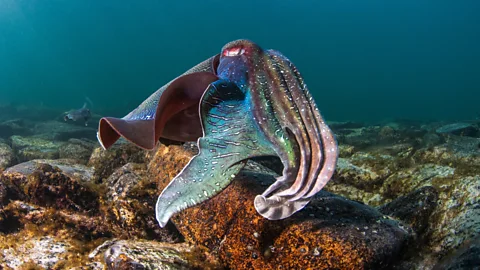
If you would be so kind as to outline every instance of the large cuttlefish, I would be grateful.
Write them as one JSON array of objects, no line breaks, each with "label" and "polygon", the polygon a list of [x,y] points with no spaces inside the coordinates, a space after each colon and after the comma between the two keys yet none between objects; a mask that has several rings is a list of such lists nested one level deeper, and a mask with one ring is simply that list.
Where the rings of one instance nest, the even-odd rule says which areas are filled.
[{"label": "large cuttlefish", "polygon": [[336,139],[324,121],[301,75],[292,62],[276,50],[264,50],[249,40],[238,40],[226,44],[220,53],[197,65],[159,89],[134,110],[123,118],[104,117],[100,120],[98,138],[104,148],[108,148],[121,136],[142,148],[153,149],[160,137],[181,141],[197,141],[199,151],[161,193],[156,204],[156,218],[163,228],[172,215],[188,207],[201,203],[222,191],[235,177],[250,158],[265,156],[279,156],[284,166],[282,175],[260,195],[255,196],[254,205],[259,214],[270,220],[283,219],[302,209],[311,199],[331,178],[335,168],[338,154]]}]

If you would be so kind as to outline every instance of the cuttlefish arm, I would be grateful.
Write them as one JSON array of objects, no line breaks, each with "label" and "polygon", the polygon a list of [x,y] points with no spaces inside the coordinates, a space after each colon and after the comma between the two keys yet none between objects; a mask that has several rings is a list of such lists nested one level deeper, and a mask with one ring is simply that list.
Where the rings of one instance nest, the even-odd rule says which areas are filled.
[{"label": "cuttlefish arm", "polygon": [[215,72],[219,57],[217,55],[202,62],[162,87],[155,92],[135,109],[131,112],[122,118],[105,117],[100,120],[97,136],[100,143],[105,150],[116,142],[121,136],[138,146],[145,149],[153,149],[156,143],[160,137],[178,141],[194,141],[202,135],[198,110],[199,102],[208,85],[212,82],[218,80]]},{"label": "cuttlefish arm", "polygon": [[[338,149],[334,135],[323,119],[302,77],[293,63],[278,51],[268,50],[263,58],[265,67],[267,71],[266,77],[269,82],[269,91],[265,89],[264,92],[268,92],[272,108],[271,112],[266,115],[276,119],[282,128],[298,145],[293,157],[283,158],[281,139],[266,128],[265,132],[271,134],[271,140],[278,146],[277,152],[284,165],[283,175],[262,194],[256,197],[254,203],[256,210],[264,217],[275,220],[285,218],[302,209],[315,194],[321,190],[333,175],[338,157]],[[252,85],[252,89],[259,89],[266,83],[260,79]],[[291,203],[297,204],[292,208]],[[290,187],[284,189],[286,185]]]},{"label": "cuttlefish arm", "polygon": [[222,80],[218,80],[210,85],[202,99],[200,110],[200,114],[202,118],[203,136],[198,141],[199,152],[170,183],[162,192],[157,201],[156,208],[156,216],[160,226],[164,227],[173,214],[210,198],[217,194],[227,186],[244,166],[248,158],[266,155],[275,155],[268,141],[259,130],[252,116],[250,105],[246,97],[233,82]]},{"label": "cuttlefish arm", "polygon": [[271,220],[283,219],[302,209],[311,199],[331,178],[337,161],[337,145],[333,134],[322,118],[300,74],[294,65],[283,54],[272,50],[264,51],[257,45],[245,39],[228,43],[222,50],[216,75],[221,79],[211,84],[200,102],[200,114],[202,119],[203,137],[198,140],[199,152],[162,192],[157,201],[156,210],[157,219],[163,228],[172,214],[211,198],[226,187],[244,165],[247,159],[260,156],[279,156],[284,166],[283,175],[263,193],[255,198],[254,204],[258,213]]}]

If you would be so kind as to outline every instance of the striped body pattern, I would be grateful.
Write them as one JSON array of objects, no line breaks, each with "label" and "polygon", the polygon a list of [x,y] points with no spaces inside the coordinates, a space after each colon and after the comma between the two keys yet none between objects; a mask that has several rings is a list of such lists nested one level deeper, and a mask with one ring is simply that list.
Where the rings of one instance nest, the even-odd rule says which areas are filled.
[{"label": "striped body pattern", "polygon": [[209,199],[226,187],[243,167],[249,158],[265,156],[279,156],[284,167],[282,176],[262,193],[255,198],[254,205],[258,213],[268,219],[275,220],[287,218],[304,207],[318,191],[322,189],[332,176],[336,165],[338,153],[336,141],[332,132],[323,119],[300,73],[290,60],[276,50],[264,50],[249,40],[238,40],[226,44],[223,48],[214,72],[219,79],[209,84],[199,103],[199,112],[203,135],[198,140],[199,151],[163,191],[157,200],[156,211],[157,218],[162,228],[174,213]]}]

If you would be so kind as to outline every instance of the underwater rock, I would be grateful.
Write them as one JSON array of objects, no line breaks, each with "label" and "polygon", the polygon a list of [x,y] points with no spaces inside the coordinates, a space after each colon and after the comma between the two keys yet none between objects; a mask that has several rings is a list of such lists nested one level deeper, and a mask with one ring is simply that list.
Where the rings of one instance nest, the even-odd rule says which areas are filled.
[{"label": "underwater rock", "polygon": [[408,146],[402,145],[397,144],[390,147],[385,147],[383,151],[377,152],[373,150],[370,152],[357,151],[350,156],[348,160],[355,165],[371,171],[378,175],[378,180],[373,179],[367,183],[357,183],[356,186],[364,186],[368,189],[373,190],[372,184],[375,184],[382,180],[387,178],[394,171],[398,169],[398,164],[396,164],[396,160],[395,155],[399,156],[404,154],[405,151],[408,151]]},{"label": "underwater rock", "polygon": [[[40,169],[42,164],[47,164],[53,167],[58,167],[62,172],[64,174],[71,178],[85,183],[90,181],[93,175],[93,169],[82,164],[78,164],[76,160],[68,159],[46,160],[48,159],[38,159],[25,162],[21,163],[11,167],[5,170],[5,173],[13,174],[28,175],[32,174],[36,170]],[[42,168],[49,168],[48,166]]]},{"label": "underwater rock", "polygon": [[63,144],[35,137],[25,137],[14,135],[10,139],[12,147],[16,154],[18,161],[22,162],[35,159],[55,159],[59,158],[59,148]]},{"label": "underwater rock", "polygon": [[406,139],[404,137],[405,130],[398,130],[390,126],[365,126],[360,128],[342,129],[336,130],[335,132],[338,141],[340,145],[345,144],[350,145],[356,147],[360,149],[364,149],[382,144],[387,144],[397,142],[399,142]]},{"label": "underwater rock", "polygon": [[13,269],[36,269],[39,267],[43,267],[43,269],[52,269],[57,263],[68,258],[65,256],[70,247],[69,243],[63,241],[59,241],[50,236],[44,236],[46,237],[33,238],[17,243],[16,246],[5,249],[1,252],[2,258],[0,265],[3,268],[9,267]]},{"label": "underwater rock", "polygon": [[421,234],[425,231],[429,224],[429,219],[436,206],[438,198],[438,193],[434,187],[426,186],[404,196],[400,197],[385,205],[379,207],[379,211],[386,215],[396,218],[410,225],[410,226],[417,234]]},{"label": "underwater rock", "polygon": [[419,126],[407,126],[396,123],[388,123],[388,125],[383,125],[365,126],[357,128],[334,129],[339,145],[348,145],[353,146],[358,149],[364,149],[371,150],[371,148],[377,148],[381,146],[395,144],[409,144],[414,145],[418,144],[422,141],[422,137],[429,131]]},{"label": "underwater rock", "polygon": [[412,157],[416,162],[421,164],[432,163],[440,165],[453,166],[458,170],[472,174],[480,174],[480,138],[465,137],[450,135],[447,141],[443,144],[430,148],[419,149]]},{"label": "underwater rock", "polygon": [[45,122],[40,122],[35,125],[33,129],[36,136],[42,138],[46,140],[54,141],[66,141],[73,138],[82,139],[96,140],[96,133],[97,131],[95,127],[91,127],[72,125],[68,123],[61,121],[47,121]]},{"label": "underwater rock", "polygon": [[4,206],[7,203],[9,199],[8,194],[8,188],[4,182],[2,181],[0,181],[0,208]]},{"label": "underwater rock", "polygon": [[426,186],[439,186],[434,183],[447,183],[451,180],[455,173],[455,169],[451,167],[438,165],[429,163],[431,164],[424,164],[416,166],[403,170],[401,170],[393,174],[388,178],[385,181],[379,192],[386,198],[394,199],[400,196],[403,196],[419,188]]},{"label": "underwater rock", "polygon": [[127,143],[120,143],[113,145],[110,149],[105,150],[100,147],[95,148],[86,166],[92,167],[94,170],[93,180],[96,182],[102,182],[112,174],[116,168],[120,167],[130,162],[133,163],[143,163],[145,160],[145,155],[146,151],[139,148],[134,145]]},{"label": "underwater rock", "polygon": [[[18,198],[24,201],[36,204],[42,206],[52,207],[56,209],[69,209],[77,211],[93,213],[98,212],[99,202],[97,192],[89,182],[84,180],[90,178],[91,174],[90,170],[81,165],[69,166],[58,164],[61,162],[53,162],[46,160],[38,160],[19,164],[9,168],[1,174],[1,180],[6,183],[8,188],[12,195],[12,198]],[[65,169],[65,173],[61,168]]]},{"label": "underwater rock", "polygon": [[[217,253],[227,268],[236,269],[265,269],[282,267],[304,269],[308,268],[323,269],[332,268],[343,269],[347,268],[356,269],[386,267],[397,258],[401,249],[410,235],[410,229],[402,224],[383,215],[373,208],[322,191],[301,211],[289,218],[279,221],[271,221],[259,216],[253,205],[254,198],[274,180],[274,176],[245,170],[228,187],[215,197],[197,206],[185,210],[173,216],[172,220],[187,241],[207,248]],[[168,183],[190,158],[192,154],[177,146],[161,146],[149,164],[149,171],[157,180],[161,188],[165,187]]]},{"label": "underwater rock", "polygon": [[156,221],[154,208],[156,199],[158,195],[156,183],[150,178],[146,177],[145,166],[144,164],[127,163],[127,164],[117,169],[105,182],[107,188],[106,193],[106,202],[108,205],[103,215],[112,223],[116,225],[119,229],[115,231],[115,235],[130,238],[152,239],[160,240],[164,242],[177,242],[182,238],[174,226],[170,226],[165,229],[161,228]]},{"label": "underwater rock", "polygon": [[0,251],[0,268],[15,269],[71,269],[76,266],[93,266],[88,257],[88,253],[103,240],[105,236],[109,236],[108,228],[101,219],[83,214],[79,214],[62,210],[54,210],[18,201],[13,201],[8,205],[0,210]]},{"label": "underwater rock", "polygon": [[396,130],[392,127],[387,125],[380,128],[378,136],[380,141],[389,141],[398,138],[398,134]]},{"label": "underwater rock", "polygon": [[471,123],[464,123],[460,122],[458,123],[454,123],[446,125],[440,127],[435,130],[437,134],[451,134],[463,136],[469,136],[473,137],[477,135],[478,131],[478,127],[477,127]]},{"label": "underwater rock", "polygon": [[0,249],[7,245],[9,241],[15,242],[19,239],[27,239],[38,236],[51,236],[60,237],[63,239],[75,239],[80,245],[95,244],[96,240],[106,237],[112,237],[113,235],[110,224],[106,223],[104,218],[100,215],[94,216],[87,213],[83,213],[67,210],[61,210],[48,207],[44,207],[16,200],[11,202],[0,210],[0,238],[5,237],[7,241],[0,241]]},{"label": "underwater rock", "polygon": [[375,172],[367,168],[357,166],[351,163],[347,160],[340,157],[337,163],[337,167],[335,181],[345,182],[350,185],[358,187],[364,187],[367,185],[373,185],[382,181],[381,177]]},{"label": "underwater rock", "polygon": [[457,248],[463,244],[465,240],[472,239],[477,236],[480,231],[480,175],[474,175],[476,176],[462,177],[452,180],[449,186],[445,184],[441,185],[442,191],[439,196],[440,201],[439,205],[433,214],[434,216],[430,226],[431,236],[430,244],[434,252],[438,254],[443,255],[452,250]]},{"label": "underwater rock", "polygon": [[[406,137],[408,133],[401,133],[400,142],[405,140],[405,143],[395,142],[391,144],[371,146],[360,151],[358,147],[353,147],[339,160],[336,174],[324,189],[354,200],[361,201],[372,206],[379,206],[391,202],[379,209],[410,224],[416,232],[417,236],[409,245],[410,249],[416,251],[407,254],[406,265],[404,269],[431,269],[440,258],[456,250],[480,231],[480,177],[480,138],[450,135],[443,142],[436,140],[423,148],[426,144],[425,134],[418,133],[419,144]],[[384,211],[389,207],[391,211]],[[437,203],[433,203],[437,197]]]},{"label": "underwater rock", "polygon": [[480,269],[480,236],[478,236],[473,239],[467,239],[464,244],[453,252],[442,259],[438,264],[433,267],[433,270],[464,270],[473,269],[477,270]]},{"label": "underwater rock", "polygon": [[344,144],[338,146],[339,152],[339,157],[342,158],[347,158],[354,154],[355,152],[355,147],[350,145]]},{"label": "underwater rock", "polygon": [[376,140],[375,139],[378,131],[373,128],[362,127],[360,128],[343,129],[337,130],[333,129],[339,144],[340,145],[344,144],[351,145],[358,148],[364,148],[375,144]]},{"label": "underwater rock", "polygon": [[86,263],[80,266],[76,266],[76,267],[69,268],[69,270],[104,270],[105,268],[104,264],[100,262],[88,262],[90,263]]},{"label": "underwater rock", "polygon": [[[428,239],[422,248],[423,256],[415,259],[417,264],[430,269],[433,263],[440,257],[458,248],[467,239],[474,237],[480,230],[480,177],[478,173],[478,162],[474,156],[463,157],[457,153],[452,152],[440,147],[435,147],[431,150],[422,149],[416,152],[412,157],[415,161],[406,168],[400,167],[385,180],[382,185],[373,191],[367,192],[357,189],[357,195],[363,201],[378,203],[384,203],[394,199],[401,204],[403,199],[396,199],[401,196],[414,196],[416,190],[421,193],[422,187],[433,187],[438,193],[438,202],[426,223],[420,212],[425,211],[424,219],[430,210],[426,209],[419,210],[413,219],[403,214],[403,219],[412,225],[419,235],[419,239]],[[409,201],[404,197],[403,206],[399,205],[395,207],[399,212],[403,208],[409,208]],[[424,200],[420,203],[426,206],[433,202],[427,198],[428,203]],[[337,193],[344,194],[341,189],[335,189]],[[439,164],[450,164],[450,166]],[[393,216],[400,215],[392,213]]]},{"label": "underwater rock", "polygon": [[32,134],[32,131],[25,126],[25,121],[22,119],[11,119],[13,120],[8,120],[1,123],[0,124],[0,137],[7,138],[8,138],[13,135],[16,135],[27,136]]},{"label": "underwater rock", "polygon": [[363,123],[349,121],[343,122],[327,121],[328,126],[336,133],[337,130],[348,129],[358,129],[363,127],[366,125]]},{"label": "underwater rock", "polygon": [[15,156],[11,147],[7,144],[0,142],[0,170],[4,169],[14,164],[16,160],[15,161]]},{"label": "underwater rock", "polygon": [[373,153],[358,151],[351,154],[346,158],[339,158],[333,180],[324,188],[328,191],[348,197],[350,199],[360,201],[371,206],[377,206],[383,203],[382,197],[378,194],[377,190],[382,186],[385,180],[397,169],[398,165],[395,157],[387,152],[402,152],[403,150],[390,150],[379,153]]},{"label": "underwater rock", "polygon": [[109,241],[101,245],[99,249],[91,254],[91,257],[95,256],[98,251],[105,249],[104,256],[104,262],[107,268],[112,270],[131,269],[156,269],[160,270],[175,269],[221,269],[219,265],[214,262],[209,262],[207,258],[200,249],[185,243],[173,244],[149,241],[138,241],[118,240],[116,241]]},{"label": "underwater rock", "polygon": [[91,155],[96,144],[92,142],[84,140],[76,139],[69,139],[67,143],[63,144],[59,149],[59,157],[62,159],[74,159],[78,160],[82,164],[86,164],[90,158]]},{"label": "underwater rock", "polygon": [[424,135],[422,139],[423,145],[423,146],[428,147],[433,147],[439,145],[441,142],[442,144],[442,139],[438,134],[432,133],[428,133]]}]

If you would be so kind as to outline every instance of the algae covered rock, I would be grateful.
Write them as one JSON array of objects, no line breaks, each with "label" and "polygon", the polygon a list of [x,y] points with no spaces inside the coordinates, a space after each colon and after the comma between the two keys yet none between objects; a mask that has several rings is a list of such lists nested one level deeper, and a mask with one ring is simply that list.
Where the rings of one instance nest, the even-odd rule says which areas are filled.
[{"label": "algae covered rock", "polygon": [[[172,220],[187,241],[204,247],[218,254],[225,266],[232,269],[266,269],[282,267],[286,269],[294,267],[300,269],[314,268],[319,269],[335,268],[340,269],[350,268],[355,269],[373,268],[382,265],[387,265],[395,260],[410,235],[409,228],[396,221],[386,217],[375,209],[322,191],[305,209],[287,219],[278,221],[270,221],[258,215],[253,206],[254,197],[266,188],[260,184],[265,184],[274,180],[273,176],[245,170],[222,192],[210,200],[174,215]],[[158,180],[160,188],[163,188],[186,162],[191,154],[180,147],[173,146],[167,147],[162,146],[158,149],[157,154],[150,162],[149,169]]]},{"label": "algae covered rock", "polygon": [[57,156],[68,159],[30,160],[0,171],[0,268],[27,269],[133,269],[214,269],[224,267],[228,269],[387,269],[468,269],[478,264],[478,233],[480,229],[480,138],[436,133],[434,125],[422,127],[415,125],[410,129],[404,124],[368,127],[356,124],[339,124],[336,128],[340,138],[340,157],[333,180],[303,210],[284,220],[270,221],[258,215],[253,206],[254,196],[262,192],[282,170],[281,165],[270,160],[250,162],[233,183],[212,199],[174,215],[165,229],[160,228],[155,219],[154,207],[157,196],[198,150],[193,144],[161,146],[149,153],[130,144],[119,143],[105,152],[89,140],[63,137],[62,142],[51,142],[56,135],[48,134],[51,123],[36,126],[45,134],[33,137],[13,136],[9,142],[0,140],[0,148],[13,146],[10,153],[31,147],[39,149],[55,149]]},{"label": "algae covered rock", "polygon": [[[114,241],[109,241],[100,246],[97,252],[103,249],[106,249],[104,253],[104,262],[108,269],[156,269],[160,270],[175,269],[221,269],[219,264],[214,261],[209,261],[202,250],[191,245],[184,243],[173,244],[149,241],[135,241],[118,240]],[[96,252],[89,255],[92,257],[96,255]]]},{"label": "algae covered rock", "polygon": [[1,177],[2,181],[6,183],[11,191],[14,198],[18,197],[24,201],[33,203],[42,206],[46,206],[61,209],[67,209],[92,212],[98,211],[98,193],[89,183],[83,180],[89,177],[89,169],[78,165],[77,168],[63,165],[66,172],[47,159],[42,161],[33,161],[19,164],[4,171]]},{"label": "algae covered rock", "polygon": [[423,148],[416,151],[412,158],[414,158],[417,163],[432,163],[440,165],[453,166],[458,170],[471,174],[480,174],[480,138],[476,138],[456,136],[451,135],[445,143],[431,148]]},{"label": "algae covered rock", "polygon": [[78,164],[76,160],[68,159],[58,159],[54,160],[42,159],[37,159],[18,164],[9,168],[5,170],[5,175],[10,175],[8,174],[19,176],[23,175],[26,176],[32,174],[36,170],[44,168],[51,168],[47,166],[42,168],[42,164],[46,164],[59,169],[61,172],[69,177],[77,180],[86,183],[90,181],[93,175],[93,169],[82,164]]},{"label": "algae covered rock", "polygon": [[63,144],[59,149],[59,158],[66,159],[73,159],[78,160],[79,163],[86,164],[90,158],[91,155],[96,144],[90,141],[77,139],[69,139],[67,143]]},{"label": "algae covered rock", "polygon": [[70,269],[75,266],[86,265],[90,263],[88,252],[101,242],[102,237],[109,236],[105,230],[106,226],[98,220],[85,214],[77,214],[63,210],[54,210],[18,201],[11,201],[8,206],[0,209],[0,251],[0,268],[5,269]]},{"label": "algae covered rock", "polygon": [[425,135],[418,134],[418,143],[411,143],[384,145],[372,145],[361,152],[355,148],[354,153],[350,153],[340,160],[334,178],[324,189],[375,206],[390,203],[379,208],[385,213],[402,220],[411,226],[417,233],[417,239],[409,244],[411,252],[407,261],[412,264],[404,269],[421,268],[432,268],[438,260],[459,249],[470,239],[476,236],[480,230],[479,222],[480,218],[479,210],[480,164],[480,138],[450,134],[441,140],[437,139],[433,142],[426,142]]},{"label": "algae covered rock", "polygon": [[[42,267],[46,269],[76,269],[81,266],[96,269],[103,269],[103,265],[88,258],[88,254],[102,241],[107,238],[124,237],[154,239],[160,241],[178,241],[178,233],[162,229],[154,222],[153,203],[149,207],[145,202],[146,198],[141,179],[136,177],[134,181],[127,181],[130,177],[126,171],[130,170],[135,171],[135,167],[126,166],[124,172],[114,174],[110,180],[111,187],[107,189],[104,185],[98,185],[91,181],[94,169],[77,164],[75,160],[33,160],[9,168],[0,175],[0,248],[6,252],[4,257],[9,260],[1,266],[15,269],[22,268],[28,269]],[[131,223],[124,220],[112,219],[112,212],[116,211],[121,212],[128,209],[139,221]],[[48,238],[48,245],[52,250],[37,250],[33,248],[44,240]],[[56,253],[58,243],[62,244],[63,249]],[[164,233],[155,234],[155,229]],[[157,186],[153,184],[153,193]],[[13,260],[17,255],[19,260]],[[49,258],[48,262],[42,259]]]},{"label": "algae covered rock", "polygon": [[60,241],[56,240],[54,237],[48,236],[43,237],[31,238],[24,242],[19,242],[14,246],[7,249],[3,249],[1,253],[3,261],[0,265],[4,268],[8,267],[12,269],[35,269],[35,267],[41,267],[45,269],[51,269],[61,261],[67,259],[66,256],[67,252],[71,247],[68,242]]},{"label": "algae covered rock", "polygon": [[457,122],[459,123],[453,123],[442,126],[436,129],[435,132],[439,134],[452,134],[464,136],[473,136],[477,135],[478,131],[478,127],[471,123]]},{"label": "algae covered rock", "polygon": [[62,143],[55,142],[35,137],[24,137],[15,135],[10,138],[12,147],[15,152],[19,162],[22,162],[35,159],[55,159],[59,158],[59,149]]},{"label": "algae covered rock", "polygon": [[9,166],[16,162],[15,157],[12,148],[7,144],[0,142],[0,170],[4,169]]},{"label": "algae covered rock", "polygon": [[346,196],[350,199],[361,201],[372,206],[377,206],[384,203],[383,198],[376,191],[382,186],[384,182],[393,172],[397,166],[395,158],[389,154],[383,153],[383,154],[363,152],[355,152],[347,158],[339,158],[337,164],[336,172],[333,178],[325,188],[326,190]]},{"label": "algae covered rock", "polygon": [[357,166],[353,164],[348,160],[342,158],[338,158],[337,167],[335,181],[344,182],[350,185],[360,187],[364,187],[368,185],[373,185],[382,181],[381,176],[374,171],[368,168],[364,167]]},{"label": "algae covered rock", "polygon": [[475,238],[471,239],[466,239],[465,243],[457,249],[452,252],[446,256],[436,265],[435,265],[434,269],[456,270],[471,269],[479,269],[480,263],[480,236],[476,236]]},{"label": "algae covered rock", "polygon": [[334,132],[336,135],[337,139],[340,144],[346,144],[361,148],[363,148],[376,143],[375,139],[379,129],[363,127],[357,127],[355,128],[347,128],[336,130],[334,128]]},{"label": "algae covered rock", "polygon": [[119,143],[114,145],[106,151],[100,147],[95,148],[87,164],[94,169],[94,174],[93,179],[97,182],[101,182],[107,179],[114,171],[116,169],[130,162],[135,163],[141,163],[145,161],[145,151],[131,144],[127,143]]},{"label": "algae covered rock", "polygon": [[104,208],[104,215],[109,221],[115,225],[115,235],[124,237],[166,241],[171,242],[178,242],[181,237],[176,229],[172,226],[165,228],[161,228],[156,221],[154,208],[157,195],[157,186],[153,179],[147,177],[144,164],[127,163],[127,164],[117,169],[105,182],[107,188],[105,201],[109,207]]},{"label": "algae covered rock", "polygon": [[428,228],[430,216],[437,206],[438,196],[438,192],[433,186],[427,186],[416,190],[404,196],[398,198],[389,203],[379,207],[379,211],[386,215],[390,216],[403,221],[409,225],[417,234],[421,234]]}]

